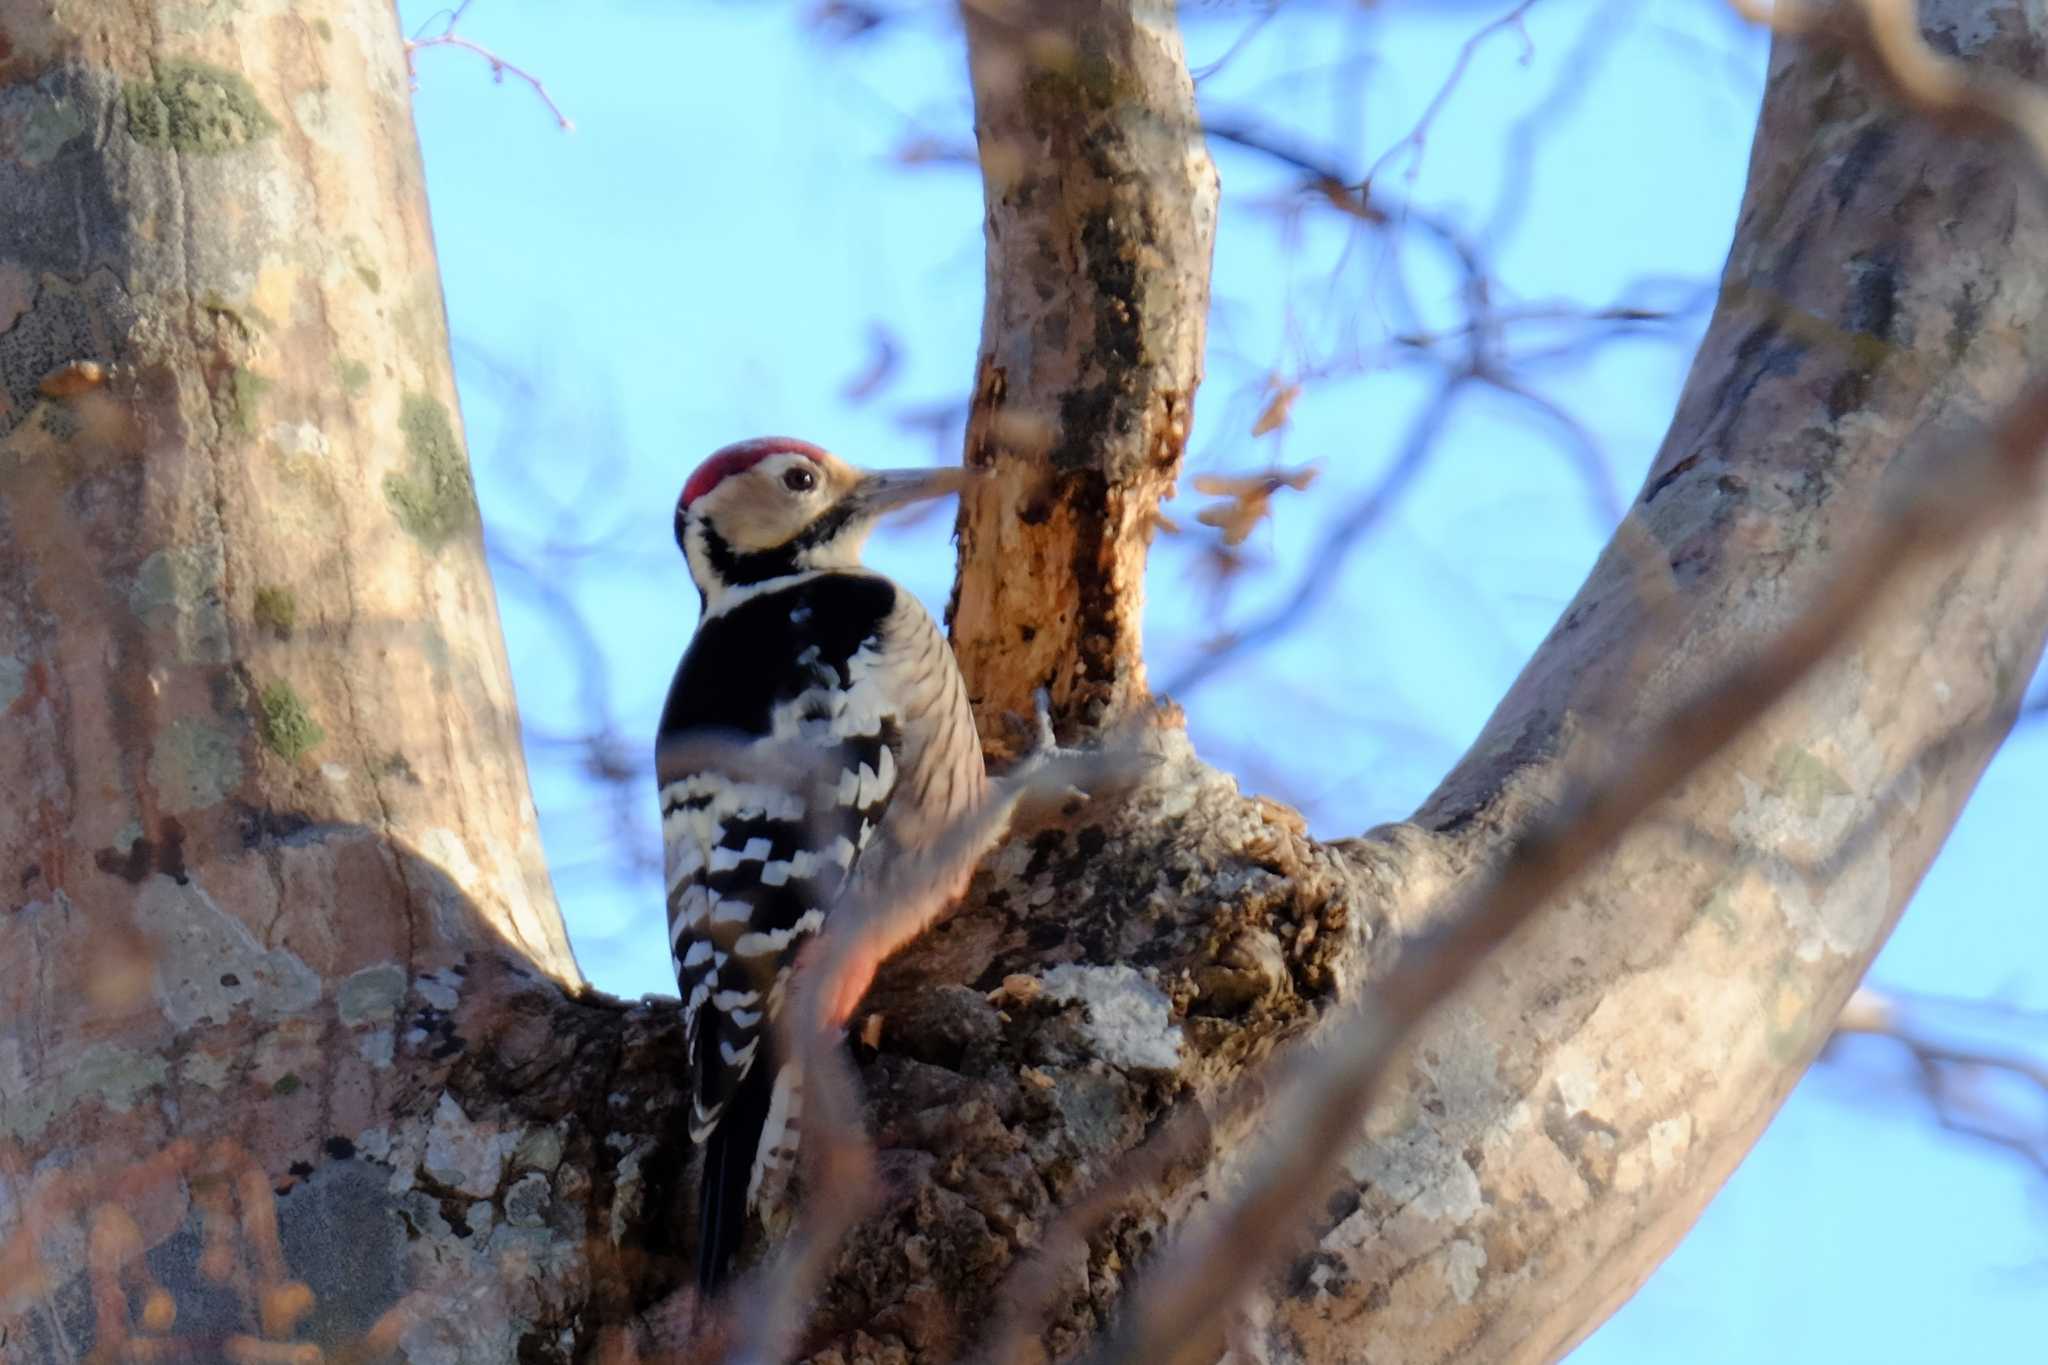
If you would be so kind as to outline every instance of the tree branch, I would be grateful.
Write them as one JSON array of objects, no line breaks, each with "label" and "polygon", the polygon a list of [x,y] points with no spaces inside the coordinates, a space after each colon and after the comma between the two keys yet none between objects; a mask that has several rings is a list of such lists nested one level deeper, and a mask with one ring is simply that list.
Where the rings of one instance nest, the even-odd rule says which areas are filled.
[{"label": "tree branch", "polygon": [[1126,0],[1062,0],[1038,6],[964,5],[987,214],[987,304],[965,452],[968,465],[992,472],[963,496],[958,524],[962,563],[947,617],[985,743],[1006,748],[1001,716],[1029,714],[1034,692],[1048,688],[1063,735],[1105,727],[1143,711],[1148,700],[1141,649],[1142,578],[1153,518],[1179,469],[1200,376],[1217,199],[1216,175],[1198,137],[1192,90],[1170,6]]},{"label": "tree branch", "polygon": [[[1272,1106],[1277,1115],[1244,1193],[1205,1219],[1164,1256],[1095,1360],[1177,1360],[1220,1335],[1222,1318],[1258,1280],[1328,1187],[1338,1160],[1379,1102],[1392,1060],[1424,1018],[1456,995],[1496,950],[1681,787],[1713,762],[1892,601],[1890,589],[1905,573],[2037,505],[2039,464],[2048,440],[2048,379],[2015,403],[1983,448],[1956,449],[1931,465],[1940,474],[1902,492],[1895,513],[1846,562],[1809,609],[1760,652],[1682,704],[1656,728],[1637,757],[1585,781],[1584,790],[1511,846],[1498,869],[1453,895],[1424,932],[1408,939],[1366,998],[1319,1034]],[[1931,1066],[1936,1051],[1922,1043],[1915,1052]]]}]

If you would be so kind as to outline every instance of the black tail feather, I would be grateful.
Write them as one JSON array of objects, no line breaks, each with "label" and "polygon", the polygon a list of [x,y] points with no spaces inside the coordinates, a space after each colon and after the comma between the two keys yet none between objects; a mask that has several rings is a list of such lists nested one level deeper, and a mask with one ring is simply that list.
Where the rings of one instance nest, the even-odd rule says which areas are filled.
[{"label": "black tail feather", "polygon": [[764,1042],[749,1072],[732,1095],[713,1133],[706,1139],[699,1209],[698,1284],[703,1295],[714,1295],[728,1279],[746,1229],[748,1185],[768,1113],[775,1065]]}]

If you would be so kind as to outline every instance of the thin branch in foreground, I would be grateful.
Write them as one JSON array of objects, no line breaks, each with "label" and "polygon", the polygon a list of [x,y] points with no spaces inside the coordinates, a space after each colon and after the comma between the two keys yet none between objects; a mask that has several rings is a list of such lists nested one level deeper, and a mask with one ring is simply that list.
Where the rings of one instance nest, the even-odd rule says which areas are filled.
[{"label": "thin branch in foreground", "polygon": [[1061,1212],[1029,1255],[1010,1273],[997,1298],[997,1319],[986,1348],[975,1358],[989,1365],[1026,1365],[1040,1357],[1039,1335],[1051,1309],[1065,1267],[1088,1256],[1088,1239],[1129,1201],[1162,1181],[1175,1165],[1201,1157],[1214,1132],[1248,1109],[1253,1101],[1269,1093],[1262,1072],[1244,1075],[1212,1113],[1188,1104],[1169,1117],[1161,1130]]},{"label": "thin branch in foreground", "polygon": [[951,888],[1004,834],[1021,811],[1070,795],[1078,785],[1099,787],[1132,777],[1142,760],[1133,750],[1114,747],[1082,753],[1053,750],[1048,744],[994,784],[984,804],[960,819],[918,857],[890,864],[883,880],[860,889],[854,904],[836,908],[799,980],[792,1030],[804,1066],[820,1064],[825,1081],[820,1104],[813,1105],[810,1072],[805,1071],[804,1150],[818,1142],[798,1228],[740,1323],[743,1345],[733,1358],[749,1365],[773,1365],[790,1357],[815,1289],[844,1238],[876,1198],[872,1147],[862,1128],[857,1084],[838,1044],[841,1020],[887,946],[903,940],[908,925],[931,920],[933,892]]},{"label": "thin branch in foreground", "polygon": [[[455,8],[432,17],[404,45],[408,76],[417,88],[416,54],[421,50],[437,47],[455,48],[467,51],[483,59],[490,66],[493,82],[501,84],[508,74],[526,83],[545,105],[563,132],[575,132],[575,126],[548,91],[542,79],[530,71],[511,62],[485,46],[460,34],[457,29],[474,0],[465,0]],[[420,36],[426,26],[444,16],[446,21],[439,32],[431,36]]]},{"label": "thin branch in foreground", "polygon": [[1658,725],[1640,752],[1515,846],[1497,873],[1471,888],[1435,919],[1438,927],[1409,941],[1373,991],[1322,1032],[1315,1048],[1299,1049],[1269,1129],[1288,1138],[1266,1144],[1240,1194],[1190,1230],[1150,1269],[1116,1329],[1091,1360],[1176,1360],[1183,1351],[1218,1340],[1223,1314],[1257,1282],[1323,1193],[1337,1159],[1356,1137],[1398,1049],[1427,1014],[1456,991],[1488,956],[1679,786],[1723,752],[1862,625],[1906,570],[2030,505],[2041,448],[2048,443],[2048,380],[2037,380],[2004,414],[1985,449],[1963,449],[1929,466],[1944,471],[1942,486],[1921,486],[1855,551],[1802,617],[1779,634],[1754,661],[1716,681]]},{"label": "thin branch in foreground", "polygon": [[2048,1121],[2037,1119],[2030,1124],[2015,1115],[1986,1113],[1971,1092],[1973,1085],[1992,1075],[2006,1075],[2035,1090],[2048,1106],[2048,1063],[2010,1050],[1958,1046],[1942,1042],[1912,1019],[1900,1000],[1866,985],[1858,988],[1837,1019],[1836,1035],[1864,1035],[1891,1039],[1907,1052],[1917,1067],[1918,1089],[1939,1126],[1962,1137],[2009,1151],[2028,1163],[2041,1175],[2048,1178]]},{"label": "thin branch in foreground", "polygon": [[[0,1298],[33,1295],[48,1303],[55,1295],[41,1245],[46,1240],[77,1243],[82,1228],[88,1290],[94,1310],[95,1360],[227,1359],[296,1362],[320,1359],[319,1346],[293,1340],[317,1303],[309,1285],[290,1278],[271,1178],[240,1143],[228,1137],[205,1143],[181,1136],[140,1160],[103,1168],[82,1167],[67,1171],[25,1196],[17,1192],[26,1181],[15,1154],[0,1148],[0,1177],[15,1208],[15,1224],[0,1240]],[[172,1336],[179,1305],[145,1257],[144,1237],[131,1212],[168,1199],[181,1186],[199,1212],[202,1239],[196,1273],[221,1293],[238,1299],[242,1319],[260,1326],[264,1340],[243,1334]]]},{"label": "thin branch in foreground", "polygon": [[1336,585],[1337,569],[1349,548],[1379,524],[1425,466],[1467,376],[1454,375],[1433,395],[1410,428],[1392,465],[1381,476],[1378,484],[1327,532],[1290,597],[1254,623],[1228,633],[1172,676],[1161,691],[1171,695],[1185,694],[1217,672],[1232,656],[1283,634]]}]

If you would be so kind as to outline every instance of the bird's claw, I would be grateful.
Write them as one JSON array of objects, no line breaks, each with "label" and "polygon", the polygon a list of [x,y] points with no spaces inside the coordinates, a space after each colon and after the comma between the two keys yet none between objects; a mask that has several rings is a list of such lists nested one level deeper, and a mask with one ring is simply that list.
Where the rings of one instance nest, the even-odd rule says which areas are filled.
[{"label": "bird's claw", "polygon": [[1052,720],[1049,689],[1040,686],[1034,693],[1035,742],[1033,752],[1036,756],[1051,755],[1060,752]]},{"label": "bird's claw", "polygon": [[[1091,751],[1060,746],[1053,726],[1049,690],[1042,687],[1035,691],[1031,744],[1019,765],[1017,775],[1022,780],[1035,783],[1048,766],[1054,765],[1085,770],[1095,765]],[[1068,781],[1045,793],[1056,799],[1088,799],[1089,792]]]}]

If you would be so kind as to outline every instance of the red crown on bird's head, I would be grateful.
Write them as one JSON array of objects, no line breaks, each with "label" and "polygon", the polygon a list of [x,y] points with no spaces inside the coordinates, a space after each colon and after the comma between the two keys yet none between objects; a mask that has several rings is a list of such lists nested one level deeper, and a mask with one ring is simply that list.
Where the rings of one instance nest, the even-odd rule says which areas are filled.
[{"label": "red crown on bird's head", "polygon": [[773,436],[755,438],[728,445],[713,453],[695,470],[686,483],[681,496],[681,507],[685,509],[728,477],[742,472],[765,459],[781,454],[798,454],[820,465],[830,458],[828,452],[811,443],[787,437]]}]

